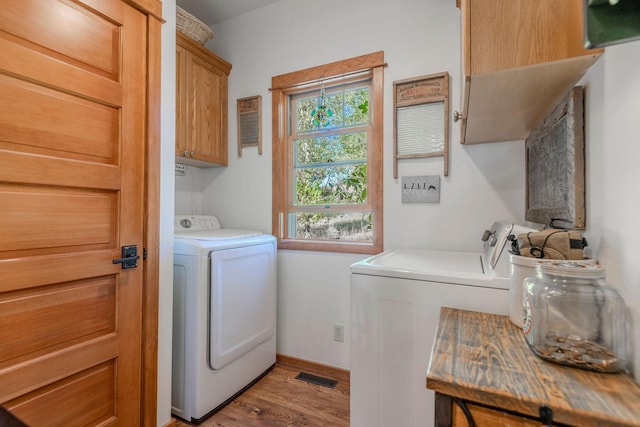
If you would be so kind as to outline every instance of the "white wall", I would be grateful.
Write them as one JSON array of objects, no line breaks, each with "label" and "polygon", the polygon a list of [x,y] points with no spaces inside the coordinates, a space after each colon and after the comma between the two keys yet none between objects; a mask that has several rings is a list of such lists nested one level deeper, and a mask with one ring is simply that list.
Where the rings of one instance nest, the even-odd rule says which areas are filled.
[{"label": "white wall", "polygon": [[[176,179],[176,213],[215,213],[225,226],[256,228],[270,233],[271,209],[271,99],[268,89],[272,76],[383,49],[389,65],[385,71],[385,204],[385,247],[414,246],[449,249],[477,250],[481,231],[496,219],[524,221],[524,150],[522,142],[487,144],[466,147],[459,144],[459,126],[452,123],[450,177],[441,177],[442,193],[440,205],[401,205],[398,180],[392,179],[392,81],[444,71],[450,72],[452,109],[460,109],[459,13],[452,2],[435,0],[367,1],[362,0],[314,2],[310,0],[282,0],[278,3],[215,26],[216,38],[206,46],[233,64],[230,79],[229,107],[230,167],[201,170],[190,168],[186,177]],[[606,48],[606,52],[586,76],[587,236],[592,250],[607,270],[608,282],[622,292],[630,312],[632,359],[636,379],[640,379],[640,264],[636,261],[640,200],[636,186],[640,183],[640,139],[636,124],[640,113],[640,41]],[[278,349],[280,353],[349,369],[349,265],[364,256],[283,251],[279,253],[279,284]],[[237,158],[236,98],[257,95],[263,96],[263,155],[258,157],[256,148],[245,149],[241,158]],[[401,162],[399,175],[442,175],[441,159]],[[335,321],[347,325],[345,344],[332,342],[331,326]]]},{"label": "white wall", "polygon": [[175,0],[163,0],[163,16],[166,21],[162,29],[161,119],[161,167],[160,222],[160,246],[159,257],[160,261],[159,298],[157,403],[157,426],[167,425],[171,418],[171,370],[172,336],[173,264],[173,227],[175,143],[175,12]]},{"label": "white wall", "polygon": [[[453,1],[429,0],[358,0],[342,1],[283,0],[214,27],[216,36],[206,47],[233,64],[229,81],[229,167],[200,170],[188,167],[187,176],[176,178],[176,213],[214,213],[225,227],[250,228],[271,232],[271,99],[269,90],[272,76],[382,50],[389,67],[385,68],[384,191],[384,247],[423,247],[479,251],[481,233],[497,219],[522,221],[524,214],[524,148],[522,142],[500,143],[466,147],[459,144],[459,125],[451,123],[450,177],[443,177],[443,158],[402,161],[399,167],[399,175],[441,175],[441,200],[439,204],[404,205],[400,203],[400,180],[392,179],[393,109],[392,81],[446,71],[450,73],[452,109],[460,109],[460,75],[459,12]],[[284,251],[278,255],[278,353],[349,369],[349,265],[365,256]],[[259,156],[255,147],[245,148],[240,159],[237,155],[236,99],[256,95],[262,95],[263,154]],[[345,324],[346,341],[340,344],[332,340],[332,323]]]},{"label": "white wall", "polygon": [[636,379],[640,383],[640,263],[638,259],[640,228],[640,200],[638,188],[640,181],[640,134],[637,126],[640,114],[640,40],[616,46],[607,47],[604,55],[592,68],[584,80],[586,95],[586,115],[587,231],[586,236],[599,261],[607,269],[607,281],[621,292],[626,302],[631,319],[632,366]]}]

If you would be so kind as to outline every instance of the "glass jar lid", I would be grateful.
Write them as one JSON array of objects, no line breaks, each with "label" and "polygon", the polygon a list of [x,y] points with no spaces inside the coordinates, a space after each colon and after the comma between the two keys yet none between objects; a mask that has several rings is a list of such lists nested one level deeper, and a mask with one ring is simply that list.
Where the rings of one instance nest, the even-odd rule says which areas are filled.
[{"label": "glass jar lid", "polygon": [[553,261],[540,263],[536,267],[537,271],[546,274],[557,276],[574,278],[595,279],[605,278],[605,270],[600,264],[589,264],[581,262]]}]

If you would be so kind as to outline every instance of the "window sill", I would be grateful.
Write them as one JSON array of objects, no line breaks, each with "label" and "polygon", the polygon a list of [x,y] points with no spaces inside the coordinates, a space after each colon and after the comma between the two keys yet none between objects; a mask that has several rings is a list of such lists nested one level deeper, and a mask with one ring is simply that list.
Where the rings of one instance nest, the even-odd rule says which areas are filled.
[{"label": "window sill", "polygon": [[278,240],[278,250],[300,250],[324,252],[345,253],[349,253],[371,255],[377,254],[383,251],[383,247],[381,244],[377,245],[372,243],[337,242],[335,241],[305,241],[299,240],[286,239],[282,240]]}]

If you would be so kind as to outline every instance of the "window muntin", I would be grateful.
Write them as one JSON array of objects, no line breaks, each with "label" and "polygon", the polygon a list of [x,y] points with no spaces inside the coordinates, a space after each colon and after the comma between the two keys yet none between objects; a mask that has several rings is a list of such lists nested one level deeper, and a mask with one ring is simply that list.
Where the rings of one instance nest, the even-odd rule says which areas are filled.
[{"label": "window muntin", "polygon": [[302,138],[294,139],[294,157],[297,166],[311,165],[315,163],[320,163],[360,161],[366,162],[367,154],[368,128],[357,132],[341,133],[321,133],[309,136],[306,135]]}]

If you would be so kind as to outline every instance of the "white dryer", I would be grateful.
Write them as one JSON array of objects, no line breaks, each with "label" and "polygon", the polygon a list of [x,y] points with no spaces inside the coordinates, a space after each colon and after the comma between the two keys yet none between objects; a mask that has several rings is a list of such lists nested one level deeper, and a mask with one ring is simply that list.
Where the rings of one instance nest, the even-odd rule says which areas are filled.
[{"label": "white dryer", "polygon": [[507,237],[532,230],[498,220],[484,235],[483,252],[463,252],[409,249],[392,249],[351,265],[350,294],[350,420],[352,427],[421,427],[434,426],[434,393],[426,388],[426,375],[441,306],[508,315],[509,309],[508,250],[510,243]]},{"label": "white dryer", "polygon": [[215,216],[178,215],[175,217],[172,388],[172,414],[187,421],[198,423],[223,406],[270,370],[276,361],[276,241],[273,236],[250,230],[222,229]]}]

